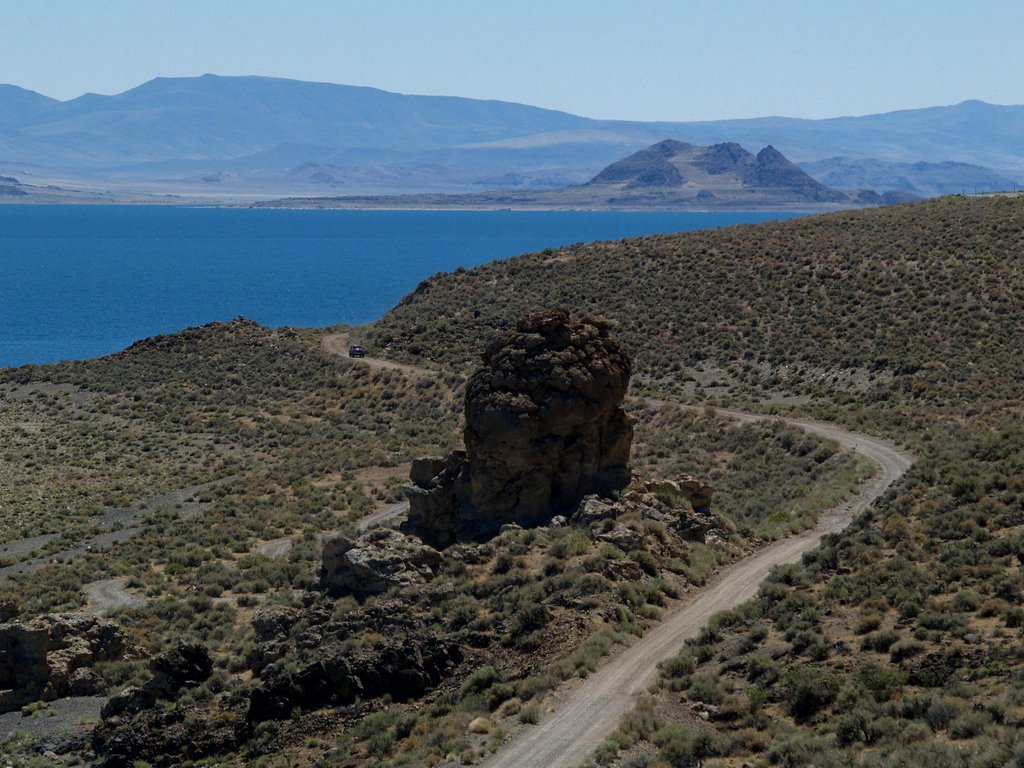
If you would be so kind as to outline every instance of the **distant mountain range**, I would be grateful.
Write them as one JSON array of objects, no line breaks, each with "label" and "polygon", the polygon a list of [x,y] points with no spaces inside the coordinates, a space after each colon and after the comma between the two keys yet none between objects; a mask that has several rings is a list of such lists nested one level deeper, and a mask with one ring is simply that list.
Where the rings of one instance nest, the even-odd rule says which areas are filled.
[{"label": "distant mountain range", "polygon": [[1014,190],[1020,185],[1007,175],[982,166],[948,161],[939,163],[920,162],[912,163],[889,162],[872,158],[856,158],[837,157],[818,161],[802,163],[801,167],[818,181],[828,186],[851,189],[863,188],[894,191],[928,197],[950,194],[972,193],[997,190]]},{"label": "distant mountain range", "polygon": [[[64,103],[11,85],[0,86],[0,174],[27,184],[63,183],[104,193],[158,193],[241,196],[325,193],[445,192],[487,189],[540,189],[584,184],[602,168],[665,138],[701,146],[730,143],[772,147],[796,162],[808,164],[811,175],[827,184],[930,194],[937,189],[973,188],[976,183],[1010,185],[1024,178],[1024,106],[996,106],[978,102],[869,116],[811,120],[772,117],[742,120],[680,123],[597,120],[519,104],[450,97],[401,95],[369,88],[268,78],[203,76],[195,78],[159,78],[115,96],[88,94]],[[938,175],[933,169],[917,170],[919,163],[945,164]]]}]

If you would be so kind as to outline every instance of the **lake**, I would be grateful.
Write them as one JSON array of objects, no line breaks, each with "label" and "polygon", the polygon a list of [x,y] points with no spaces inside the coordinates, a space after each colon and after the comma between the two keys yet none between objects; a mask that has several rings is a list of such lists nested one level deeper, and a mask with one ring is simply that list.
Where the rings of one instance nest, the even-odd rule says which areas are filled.
[{"label": "lake", "polygon": [[428,275],[561,245],[794,217],[794,213],[431,211],[321,211],[132,206],[66,206],[0,205],[0,367],[84,358],[115,352],[141,338],[242,315],[271,327],[361,324],[377,319]]}]

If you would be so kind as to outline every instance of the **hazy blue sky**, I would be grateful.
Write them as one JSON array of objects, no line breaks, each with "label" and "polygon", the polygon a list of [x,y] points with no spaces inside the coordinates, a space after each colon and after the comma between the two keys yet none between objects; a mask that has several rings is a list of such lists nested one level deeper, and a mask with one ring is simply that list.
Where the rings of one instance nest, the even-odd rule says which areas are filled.
[{"label": "hazy blue sky", "polygon": [[89,92],[115,94],[157,76],[256,74],[368,86],[404,93],[453,95],[514,101],[600,118],[685,120],[776,115],[816,118],[954,103],[970,98],[1005,104],[1024,104],[1024,0],[629,0],[175,0],[0,0],[0,80],[65,100]]}]

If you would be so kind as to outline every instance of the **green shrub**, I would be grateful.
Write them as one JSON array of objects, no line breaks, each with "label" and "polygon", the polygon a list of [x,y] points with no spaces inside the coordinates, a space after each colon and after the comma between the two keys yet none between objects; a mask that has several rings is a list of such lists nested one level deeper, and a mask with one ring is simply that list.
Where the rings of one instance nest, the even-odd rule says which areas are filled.
[{"label": "green shrub", "polygon": [[915,639],[901,639],[891,645],[889,649],[891,662],[896,663],[913,657],[923,652],[927,646],[922,642]]},{"label": "green shrub", "polygon": [[812,667],[795,667],[786,672],[782,679],[787,706],[793,717],[799,721],[805,721],[833,702],[839,690],[839,682],[833,675],[820,669]]},{"label": "green shrub", "polygon": [[900,638],[899,634],[891,630],[878,632],[867,635],[862,639],[861,644],[862,650],[871,650],[880,653],[886,653]]}]

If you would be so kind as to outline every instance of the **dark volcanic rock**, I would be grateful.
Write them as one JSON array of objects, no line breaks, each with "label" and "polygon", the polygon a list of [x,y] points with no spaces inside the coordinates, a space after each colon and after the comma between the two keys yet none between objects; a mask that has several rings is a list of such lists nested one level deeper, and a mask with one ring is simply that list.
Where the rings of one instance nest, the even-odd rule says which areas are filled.
[{"label": "dark volcanic rock", "polygon": [[173,695],[184,687],[194,686],[206,681],[212,672],[212,660],[205,646],[197,644],[179,642],[176,647],[154,658],[150,664],[150,670],[153,674],[152,687],[165,695]]},{"label": "dark volcanic rock", "polygon": [[39,700],[51,700],[71,695],[88,695],[94,693],[97,678],[86,671],[98,662],[122,659],[128,648],[119,627],[115,623],[94,618],[44,615],[26,624],[9,624],[0,626],[0,712],[13,711],[28,703]]},{"label": "dark volcanic rock", "polygon": [[91,746],[100,759],[98,764],[104,768],[126,768],[141,764],[171,768],[212,755],[221,754],[237,747],[249,734],[242,712],[234,712],[219,697],[212,708],[184,710],[178,707],[148,709],[104,720],[92,731]]},{"label": "dark volcanic rock", "polygon": [[631,476],[627,465],[633,434],[631,421],[621,407],[631,372],[631,359],[602,321],[585,318],[574,322],[566,309],[554,308],[521,317],[514,331],[495,338],[483,354],[484,365],[473,375],[467,387],[465,410],[465,452],[451,455],[440,473],[426,480],[426,464],[417,464],[413,473],[414,484],[408,491],[411,509],[404,528],[438,546],[493,536],[508,522],[531,527],[545,522],[557,513],[573,510],[585,494],[608,494],[627,485]]},{"label": "dark volcanic rock", "polygon": [[465,451],[454,451],[443,461],[439,463],[441,470],[431,477],[426,476],[427,469],[436,465],[433,460],[414,460],[410,477],[413,484],[404,489],[410,504],[407,520],[402,529],[413,533],[434,546],[446,547],[455,542],[460,526],[460,510],[470,497],[468,458]]},{"label": "dark volcanic rock", "polygon": [[184,758],[194,759],[230,748],[238,741],[243,730],[232,727],[232,717],[214,716],[212,720],[205,720],[201,717],[186,717],[183,711],[176,706],[156,707],[158,700],[174,700],[182,689],[196,686],[206,681],[212,673],[213,662],[206,648],[198,644],[179,642],[177,646],[153,658],[148,665],[152,676],[143,686],[131,686],[110,699],[101,712],[102,719],[93,732],[92,743],[105,768],[118,768],[135,764],[137,760],[144,759],[160,766],[180,765]]},{"label": "dark volcanic rock", "polygon": [[294,708],[314,709],[329,705],[345,705],[356,701],[377,698],[387,695],[394,701],[405,701],[417,697],[440,682],[462,659],[461,651],[456,643],[423,636],[408,636],[398,640],[384,639],[372,646],[348,650],[337,647],[322,651],[316,659],[294,672],[274,669],[267,670],[263,681],[251,694],[247,720],[252,723],[288,717]]},{"label": "dark volcanic rock", "polygon": [[158,699],[173,699],[182,688],[193,687],[206,681],[212,673],[213,663],[206,648],[202,645],[179,642],[176,647],[153,658],[148,665],[152,676],[143,686],[131,686],[110,699],[104,707],[101,714],[104,720],[152,708]]}]

